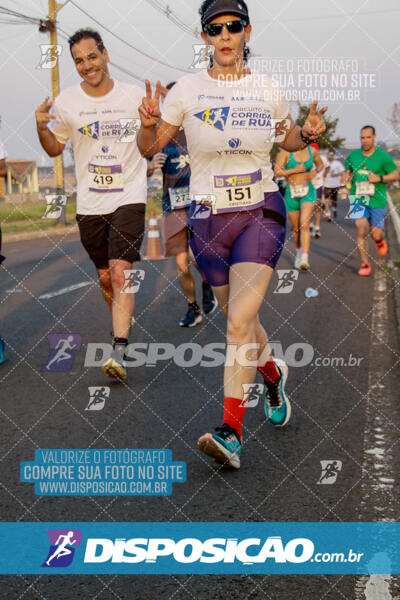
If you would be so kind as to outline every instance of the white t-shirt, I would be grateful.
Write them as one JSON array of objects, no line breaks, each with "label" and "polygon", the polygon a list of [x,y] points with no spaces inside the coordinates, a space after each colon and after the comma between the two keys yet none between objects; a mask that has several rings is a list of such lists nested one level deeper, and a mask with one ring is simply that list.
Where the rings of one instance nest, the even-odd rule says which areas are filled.
[{"label": "white t-shirt", "polygon": [[162,119],[173,126],[183,126],[186,136],[191,168],[190,195],[193,200],[197,194],[213,194],[212,186],[218,175],[247,175],[261,170],[261,182],[264,193],[278,190],[273,178],[273,173],[270,159],[270,153],[273,143],[271,139],[271,131],[275,131],[272,119],[284,119],[288,117],[288,105],[285,99],[280,98],[280,89],[273,84],[272,80],[263,75],[253,74],[232,82],[214,79],[208,73],[206,69],[198,73],[183,76],[169,92],[162,107]]},{"label": "white t-shirt", "polygon": [[140,126],[138,109],[141,103],[144,93],[139,87],[114,80],[113,90],[101,97],[93,97],[86,94],[79,84],[66,89],[54,100],[54,114],[57,118],[50,127],[59,142],[65,144],[69,137],[73,145],[77,183],[77,213],[97,215],[113,213],[118,207],[128,204],[145,203],[147,198],[146,161],[140,154],[136,141],[136,134]]},{"label": "white t-shirt", "polygon": [[3,160],[7,158],[7,154],[3,143],[0,139],[0,160]]},{"label": "white t-shirt", "polygon": [[[315,188],[316,189],[317,189],[321,188],[324,184],[324,174],[323,170],[322,170],[317,173],[317,174],[313,180],[313,184]],[[324,155],[320,155],[321,159],[324,164],[324,168],[327,164],[327,160]]]},{"label": "white t-shirt", "polygon": [[330,169],[325,177],[324,185],[329,188],[335,188],[340,187],[339,176],[344,170],[343,164],[339,160],[335,159],[332,162],[326,161],[326,165],[330,167]]}]

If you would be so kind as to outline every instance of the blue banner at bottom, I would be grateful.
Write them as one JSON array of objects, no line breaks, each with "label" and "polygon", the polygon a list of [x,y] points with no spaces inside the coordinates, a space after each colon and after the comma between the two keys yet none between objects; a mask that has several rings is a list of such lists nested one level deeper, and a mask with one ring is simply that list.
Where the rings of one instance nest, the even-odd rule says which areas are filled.
[{"label": "blue banner at bottom", "polygon": [[178,522],[123,522],[119,523],[59,522],[0,523],[0,544],[3,551],[0,557],[0,574],[245,574],[400,574],[400,523],[312,523]]}]

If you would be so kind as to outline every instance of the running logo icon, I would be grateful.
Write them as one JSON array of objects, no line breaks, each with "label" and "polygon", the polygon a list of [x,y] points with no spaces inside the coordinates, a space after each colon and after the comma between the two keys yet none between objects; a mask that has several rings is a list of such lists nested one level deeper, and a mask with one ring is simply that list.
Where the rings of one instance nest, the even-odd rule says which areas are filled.
[{"label": "running logo icon", "polygon": [[199,119],[203,122],[209,124],[212,128],[220,131],[224,131],[228,115],[229,115],[230,107],[219,107],[215,108],[208,108],[203,111],[194,114],[195,117]]},{"label": "running logo icon", "polygon": [[183,169],[188,165],[190,165],[190,159],[188,154],[180,154],[179,157],[171,159],[171,163],[176,164],[176,169],[179,170]]},{"label": "running logo icon", "polygon": [[295,269],[278,269],[277,272],[279,280],[276,288],[274,291],[274,293],[286,294],[291,292],[293,290],[295,282],[298,280],[299,275],[299,271]]},{"label": "running logo icon", "polygon": [[89,387],[88,389],[90,397],[89,402],[85,410],[92,411],[98,411],[103,409],[105,405],[105,401],[110,397],[110,387]]},{"label": "running logo icon", "polygon": [[82,343],[82,337],[78,334],[50,334],[48,337],[50,348],[48,360],[41,372],[65,372],[70,370],[73,365],[75,356],[74,353],[80,350]]},{"label": "running logo icon", "polygon": [[195,195],[195,199],[196,205],[191,216],[192,219],[204,219],[209,217],[211,213],[212,209],[215,204],[216,200],[215,196],[211,194],[199,194]]},{"label": "running logo icon", "polygon": [[61,215],[63,209],[66,205],[66,201],[67,199],[65,195],[45,195],[46,203],[46,209],[45,213],[42,217],[42,219],[58,219]]},{"label": "running logo icon", "polygon": [[347,219],[357,219],[361,218],[368,217],[367,211],[367,207],[369,204],[370,199],[369,196],[365,196],[349,195],[349,200],[350,204],[349,209],[345,217]]},{"label": "running logo icon", "polygon": [[142,281],[144,280],[145,274],[145,270],[132,270],[124,269],[124,273],[125,279],[124,285],[120,293],[128,293],[133,294],[139,291],[140,286]]},{"label": "running logo icon", "polygon": [[55,45],[41,44],[40,46],[41,52],[41,56],[40,61],[36,68],[37,69],[50,69],[54,68],[57,64],[58,60],[58,56],[60,56],[62,51],[62,45]]},{"label": "running logo icon", "polygon": [[136,138],[137,133],[140,127],[140,120],[132,118],[120,118],[119,120],[121,129],[121,133],[118,141],[122,143],[128,143],[133,142]]},{"label": "running logo icon", "polygon": [[265,391],[264,384],[242,384],[243,392],[243,400],[239,406],[242,407],[249,408],[256,407],[261,399],[265,396]]},{"label": "running logo icon", "polygon": [[338,474],[342,469],[342,461],[336,460],[332,461],[326,460],[321,460],[320,462],[322,471],[320,478],[317,484],[333,484],[336,482]]},{"label": "running logo icon", "polygon": [[202,69],[209,68],[210,57],[212,56],[213,52],[213,46],[207,46],[203,44],[194,44],[193,47],[194,52],[194,56],[193,61],[189,68],[190,69]]},{"label": "running logo icon", "polygon": [[87,136],[95,140],[99,140],[99,121],[98,121],[85,125],[80,128],[78,128],[78,131],[85,136]]},{"label": "running logo icon", "polygon": [[49,551],[46,560],[41,566],[44,567],[53,567],[57,568],[62,567],[67,567],[72,563],[76,548],[81,545],[82,537],[82,532],[79,530],[71,530],[53,529],[47,531],[50,543]]}]

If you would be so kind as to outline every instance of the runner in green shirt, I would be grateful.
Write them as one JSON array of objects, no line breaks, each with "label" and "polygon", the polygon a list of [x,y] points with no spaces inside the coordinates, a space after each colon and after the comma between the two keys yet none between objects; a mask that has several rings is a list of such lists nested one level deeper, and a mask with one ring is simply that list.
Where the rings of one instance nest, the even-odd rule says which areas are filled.
[{"label": "runner in green shirt", "polygon": [[367,237],[369,232],[376,243],[379,254],[385,256],[388,250],[387,243],[384,238],[384,221],[386,212],[387,198],[386,184],[399,179],[399,173],[396,164],[390,155],[382,149],[375,146],[376,138],[375,127],[366,124],[361,130],[361,148],[350,153],[345,162],[347,180],[352,182],[350,197],[351,206],[350,215],[355,221],[357,229],[357,243],[362,263],[358,273],[361,277],[371,275],[371,265],[368,261],[368,241]]}]

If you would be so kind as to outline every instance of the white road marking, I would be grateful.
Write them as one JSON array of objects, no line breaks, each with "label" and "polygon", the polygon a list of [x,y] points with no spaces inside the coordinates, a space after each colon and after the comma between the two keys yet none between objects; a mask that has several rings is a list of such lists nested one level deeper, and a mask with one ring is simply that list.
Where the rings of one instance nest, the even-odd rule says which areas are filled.
[{"label": "white road marking", "polygon": [[44,294],[39,296],[38,299],[47,299],[62,295],[71,291],[88,286],[93,284],[92,280],[87,282],[83,282],[66,287],[51,293]]},{"label": "white road marking", "polygon": [[[361,486],[361,502],[359,511],[360,521],[396,521],[393,504],[388,500],[394,497],[394,476],[391,447],[391,441],[384,415],[390,405],[390,392],[386,387],[387,380],[385,376],[387,368],[382,351],[386,344],[389,345],[389,327],[387,297],[388,292],[386,275],[377,264],[374,280],[373,303],[369,364],[368,387],[368,395],[366,405],[366,420],[364,434],[364,440],[363,473],[374,474],[374,479],[367,476],[363,479]],[[381,574],[373,574],[358,577],[355,588],[355,600],[392,600],[390,589],[391,575]]]}]

